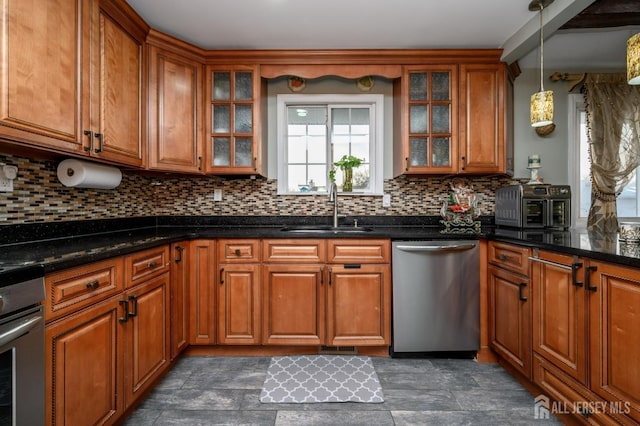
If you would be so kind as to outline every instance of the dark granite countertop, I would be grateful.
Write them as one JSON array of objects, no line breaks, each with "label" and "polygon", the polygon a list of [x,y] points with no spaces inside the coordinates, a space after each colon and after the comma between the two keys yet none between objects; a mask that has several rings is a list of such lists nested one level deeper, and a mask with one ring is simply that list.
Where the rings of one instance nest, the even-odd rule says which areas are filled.
[{"label": "dark granite countertop", "polygon": [[[617,235],[605,237],[578,230],[558,231],[529,231],[502,229],[492,226],[490,218],[484,218],[480,233],[443,233],[438,217],[358,217],[359,227],[372,228],[367,232],[320,232],[290,233],[282,230],[289,226],[328,225],[327,218],[307,217],[235,217],[231,218],[209,217],[160,217],[156,218],[111,219],[70,223],[18,225],[4,227],[0,242],[0,286],[7,285],[9,274],[13,277],[19,277],[21,272],[39,267],[46,273],[116,256],[124,255],[163,244],[199,238],[385,238],[400,240],[473,239],[482,238],[519,244],[602,260],[640,268],[640,244],[626,244],[617,240]],[[346,226],[353,226],[353,222],[348,222]]]}]

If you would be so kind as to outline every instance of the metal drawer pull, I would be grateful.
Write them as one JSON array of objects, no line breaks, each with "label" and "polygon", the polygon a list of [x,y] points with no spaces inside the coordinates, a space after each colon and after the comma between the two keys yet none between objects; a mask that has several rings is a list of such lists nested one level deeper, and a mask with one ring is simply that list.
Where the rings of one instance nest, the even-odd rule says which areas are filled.
[{"label": "metal drawer pull", "polygon": [[585,273],[585,286],[586,290],[594,292],[597,291],[597,287],[591,285],[591,272],[593,272],[597,271],[597,266],[590,266],[586,268]]},{"label": "metal drawer pull", "polygon": [[528,259],[532,261],[533,261],[549,265],[568,270],[572,270],[572,268],[573,267],[562,264],[534,257],[529,257]]},{"label": "metal drawer pull", "polygon": [[574,262],[571,267],[572,273],[572,284],[577,287],[583,287],[583,282],[581,281],[577,281],[577,271],[584,265],[580,262]]},{"label": "metal drawer pull", "polygon": [[152,261],[147,264],[148,268],[154,268],[158,266],[158,263],[156,261]]},{"label": "metal drawer pull", "polygon": [[409,252],[430,252],[437,251],[435,252],[452,251],[460,251],[472,249],[477,245],[473,244],[459,244],[457,245],[430,245],[412,246],[398,245],[396,248],[399,250]]},{"label": "metal drawer pull", "polygon": [[241,250],[239,249],[235,249],[235,252],[234,252],[236,256],[240,256],[241,254]]},{"label": "metal drawer pull", "polygon": [[344,264],[344,268],[347,269],[359,269],[361,268],[361,264]]},{"label": "metal drawer pull", "polygon": [[93,280],[86,283],[86,288],[90,290],[96,290],[99,286],[99,280],[95,279],[97,280]]},{"label": "metal drawer pull", "polygon": [[177,263],[180,263],[182,260],[183,253],[184,249],[184,247],[180,246],[176,246],[175,248],[178,255],[175,259],[176,264]]},{"label": "metal drawer pull", "polygon": [[528,300],[526,296],[523,295],[523,290],[527,285],[527,284],[523,282],[518,285],[518,292],[519,300],[522,301],[526,301]]},{"label": "metal drawer pull", "polygon": [[135,295],[131,295],[128,299],[132,302],[132,312],[127,312],[127,315],[130,317],[136,317],[138,314],[138,307],[137,298]]},{"label": "metal drawer pull", "polygon": [[128,300],[121,300],[120,299],[119,304],[124,306],[124,316],[119,318],[119,321],[122,323],[126,323],[128,320],[128,315],[129,315],[128,311],[129,309]]}]

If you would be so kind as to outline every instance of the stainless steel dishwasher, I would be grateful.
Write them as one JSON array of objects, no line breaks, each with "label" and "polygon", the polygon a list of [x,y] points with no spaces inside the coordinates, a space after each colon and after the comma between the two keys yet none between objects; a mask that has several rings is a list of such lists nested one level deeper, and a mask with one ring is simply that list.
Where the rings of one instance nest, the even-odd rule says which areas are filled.
[{"label": "stainless steel dishwasher", "polygon": [[480,274],[479,253],[479,242],[475,240],[440,240],[436,241],[392,241],[393,311],[393,333],[392,356],[413,355],[421,353],[444,352],[470,352],[479,350],[479,278]]}]

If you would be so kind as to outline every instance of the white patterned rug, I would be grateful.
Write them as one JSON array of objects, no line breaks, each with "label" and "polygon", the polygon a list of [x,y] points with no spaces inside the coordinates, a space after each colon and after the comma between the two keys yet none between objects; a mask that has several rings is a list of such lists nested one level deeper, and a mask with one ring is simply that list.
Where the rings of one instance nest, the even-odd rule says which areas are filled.
[{"label": "white patterned rug", "polygon": [[341,402],[383,403],[384,400],[380,384],[372,363],[369,357],[359,356],[329,355],[305,355],[299,356],[272,357],[271,361],[260,397],[260,403],[308,403]]}]

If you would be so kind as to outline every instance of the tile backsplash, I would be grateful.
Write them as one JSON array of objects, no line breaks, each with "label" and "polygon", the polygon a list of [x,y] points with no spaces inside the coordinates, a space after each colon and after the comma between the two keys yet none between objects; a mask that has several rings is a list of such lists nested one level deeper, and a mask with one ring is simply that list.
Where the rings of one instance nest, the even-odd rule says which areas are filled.
[{"label": "tile backsplash", "polygon": [[[136,172],[124,170],[121,184],[114,190],[101,190],[64,187],[58,180],[56,174],[57,162],[0,154],[0,164],[10,164],[18,167],[18,175],[14,182],[14,192],[0,192],[0,224],[9,224],[114,218],[175,215],[180,216],[320,216],[332,214],[332,205],[325,195],[284,196],[276,195],[277,187],[275,180],[262,178],[252,179],[227,179],[216,177],[187,176],[183,177],[152,177]],[[383,207],[381,196],[341,196],[340,201],[340,211],[341,215],[374,216],[431,216],[439,214],[441,199],[449,193],[451,177],[418,177],[402,176],[384,181],[384,192],[391,194],[391,207]],[[481,199],[480,206],[483,215],[492,215],[494,208],[494,191],[499,187],[513,183],[509,177],[469,177],[470,181]],[[213,189],[221,189],[223,194],[222,201],[213,201]]]}]

